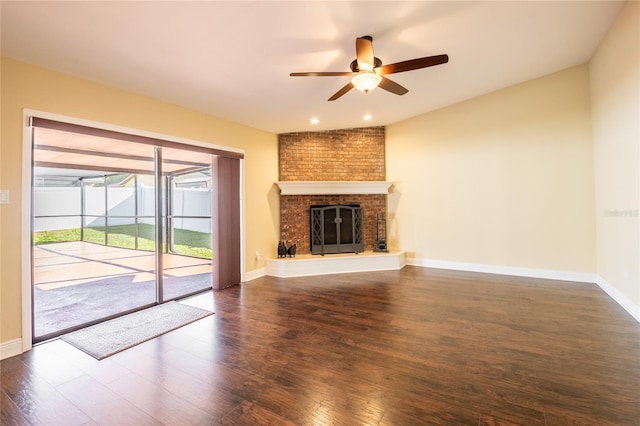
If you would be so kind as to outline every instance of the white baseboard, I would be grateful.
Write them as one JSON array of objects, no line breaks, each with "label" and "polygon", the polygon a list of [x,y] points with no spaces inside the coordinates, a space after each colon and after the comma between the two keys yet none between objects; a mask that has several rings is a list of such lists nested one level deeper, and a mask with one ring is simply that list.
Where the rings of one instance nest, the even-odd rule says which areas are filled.
[{"label": "white baseboard", "polygon": [[0,360],[2,360],[14,356],[18,355],[22,353],[22,339],[18,338],[19,339],[14,339],[9,341],[0,343]]},{"label": "white baseboard", "polygon": [[266,275],[266,268],[260,268],[252,271],[246,272],[245,272],[243,276],[242,282],[245,282],[253,280],[261,277]]},{"label": "white baseboard", "polygon": [[613,286],[597,274],[562,271],[492,265],[427,259],[407,258],[407,264],[409,265],[442,269],[448,269],[452,270],[506,275],[567,281],[586,283],[595,283],[617,303],[631,315],[636,321],[640,322],[640,307],[633,302]]},{"label": "white baseboard", "polygon": [[637,305],[599,275],[596,275],[596,284],[624,309],[637,321],[640,323],[640,306]]},{"label": "white baseboard", "polygon": [[453,270],[518,276],[524,277],[548,279],[588,283],[596,283],[596,275],[591,273],[585,273],[540,269],[481,264],[429,259],[423,259],[409,258],[406,263],[410,265],[442,269],[449,269]]}]

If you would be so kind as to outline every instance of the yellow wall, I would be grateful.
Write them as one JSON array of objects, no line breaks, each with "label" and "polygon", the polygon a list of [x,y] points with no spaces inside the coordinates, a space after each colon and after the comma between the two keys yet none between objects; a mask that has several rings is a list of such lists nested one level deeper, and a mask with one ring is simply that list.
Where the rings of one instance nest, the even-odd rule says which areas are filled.
[{"label": "yellow wall", "polygon": [[[596,272],[636,306],[640,305],[639,227],[638,208],[640,174],[638,170],[639,113],[638,25],[639,21],[638,2],[628,2],[589,66],[582,65],[388,126],[386,130],[387,179],[396,182],[389,198],[389,242],[391,247],[406,250],[410,263],[421,264],[432,260],[590,274]],[[187,109],[3,58],[1,66],[1,111],[0,188],[11,190],[11,204],[0,206],[0,344],[21,337],[20,229],[29,212],[21,210],[22,170],[22,109],[27,108],[237,148],[245,149],[245,273],[263,268],[265,257],[274,256],[279,233],[278,190],[273,184],[278,178],[277,136]],[[630,211],[630,216],[605,215],[605,211]],[[261,251],[261,260],[255,260],[255,251]]]},{"label": "yellow wall", "polygon": [[596,198],[597,274],[635,305],[636,314],[640,320],[640,231],[639,201],[640,197],[640,23],[640,4],[634,0],[624,6],[618,18],[600,45],[590,64],[593,132],[595,161]]},{"label": "yellow wall", "polygon": [[[273,190],[273,184],[278,178],[277,139],[276,135],[226,121],[195,111],[11,60],[2,57],[1,70],[1,153],[0,188],[10,190],[11,204],[1,206],[0,227],[0,277],[1,309],[0,344],[21,337],[21,228],[23,220],[29,220],[30,212],[21,210],[23,109],[25,108],[105,123],[241,149],[245,150],[245,195],[244,202],[245,224],[245,273],[264,267],[264,257],[274,256],[278,238],[278,192]],[[255,260],[256,249],[263,253],[260,261]]]},{"label": "yellow wall", "polygon": [[406,251],[409,264],[428,264],[431,260],[579,273],[593,273],[595,262],[594,207],[594,180],[591,134],[588,67],[584,65],[521,84],[395,124],[387,126],[387,178],[395,183],[394,193],[389,197],[390,221],[389,244]]}]

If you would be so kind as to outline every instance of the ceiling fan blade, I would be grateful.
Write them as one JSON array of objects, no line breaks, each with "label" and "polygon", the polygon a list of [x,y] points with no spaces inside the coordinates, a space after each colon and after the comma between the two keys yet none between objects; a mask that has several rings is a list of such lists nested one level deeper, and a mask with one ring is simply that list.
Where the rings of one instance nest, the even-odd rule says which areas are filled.
[{"label": "ceiling fan blade", "polygon": [[296,72],[294,73],[290,73],[290,76],[353,76],[357,74],[358,73],[352,72]]},{"label": "ceiling fan blade", "polygon": [[382,80],[380,82],[378,86],[379,87],[397,95],[403,95],[407,93],[408,89],[393,81],[387,78],[382,76]]},{"label": "ceiling fan blade", "polygon": [[328,101],[332,101],[336,100],[345,94],[354,87],[352,83],[350,82],[342,88],[332,96],[328,99]]},{"label": "ceiling fan blade", "polygon": [[369,36],[365,36],[356,39],[356,55],[358,66],[359,71],[372,71],[374,67],[374,56],[372,42],[372,38]]},{"label": "ceiling fan blade", "polygon": [[446,63],[448,62],[448,55],[444,54],[445,55],[439,55],[408,60],[381,66],[376,68],[376,72],[383,75],[414,70],[428,67]]}]

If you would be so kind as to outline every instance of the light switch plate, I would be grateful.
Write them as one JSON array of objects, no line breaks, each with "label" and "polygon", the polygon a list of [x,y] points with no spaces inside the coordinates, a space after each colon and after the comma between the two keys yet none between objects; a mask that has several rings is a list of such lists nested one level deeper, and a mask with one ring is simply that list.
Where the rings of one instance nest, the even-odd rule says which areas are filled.
[{"label": "light switch plate", "polygon": [[9,190],[0,190],[0,204],[9,204]]}]

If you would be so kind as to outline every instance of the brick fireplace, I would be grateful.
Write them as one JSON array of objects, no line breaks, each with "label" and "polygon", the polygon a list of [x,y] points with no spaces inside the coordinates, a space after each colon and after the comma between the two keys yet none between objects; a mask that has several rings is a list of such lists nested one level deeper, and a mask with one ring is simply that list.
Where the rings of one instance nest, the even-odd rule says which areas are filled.
[{"label": "brick fireplace", "polygon": [[[384,127],[370,127],[316,132],[298,132],[279,135],[279,181],[284,182],[350,182],[355,183],[384,182],[386,177],[385,162],[385,136]],[[280,238],[288,245],[297,244],[297,254],[310,254],[310,207],[314,205],[345,205],[358,204],[362,207],[364,215],[364,251],[373,251],[375,238],[375,215],[381,213],[387,214],[387,195],[378,191],[369,192],[360,187],[352,193],[342,188],[334,193],[325,189],[319,193],[303,193],[280,196]]]}]

